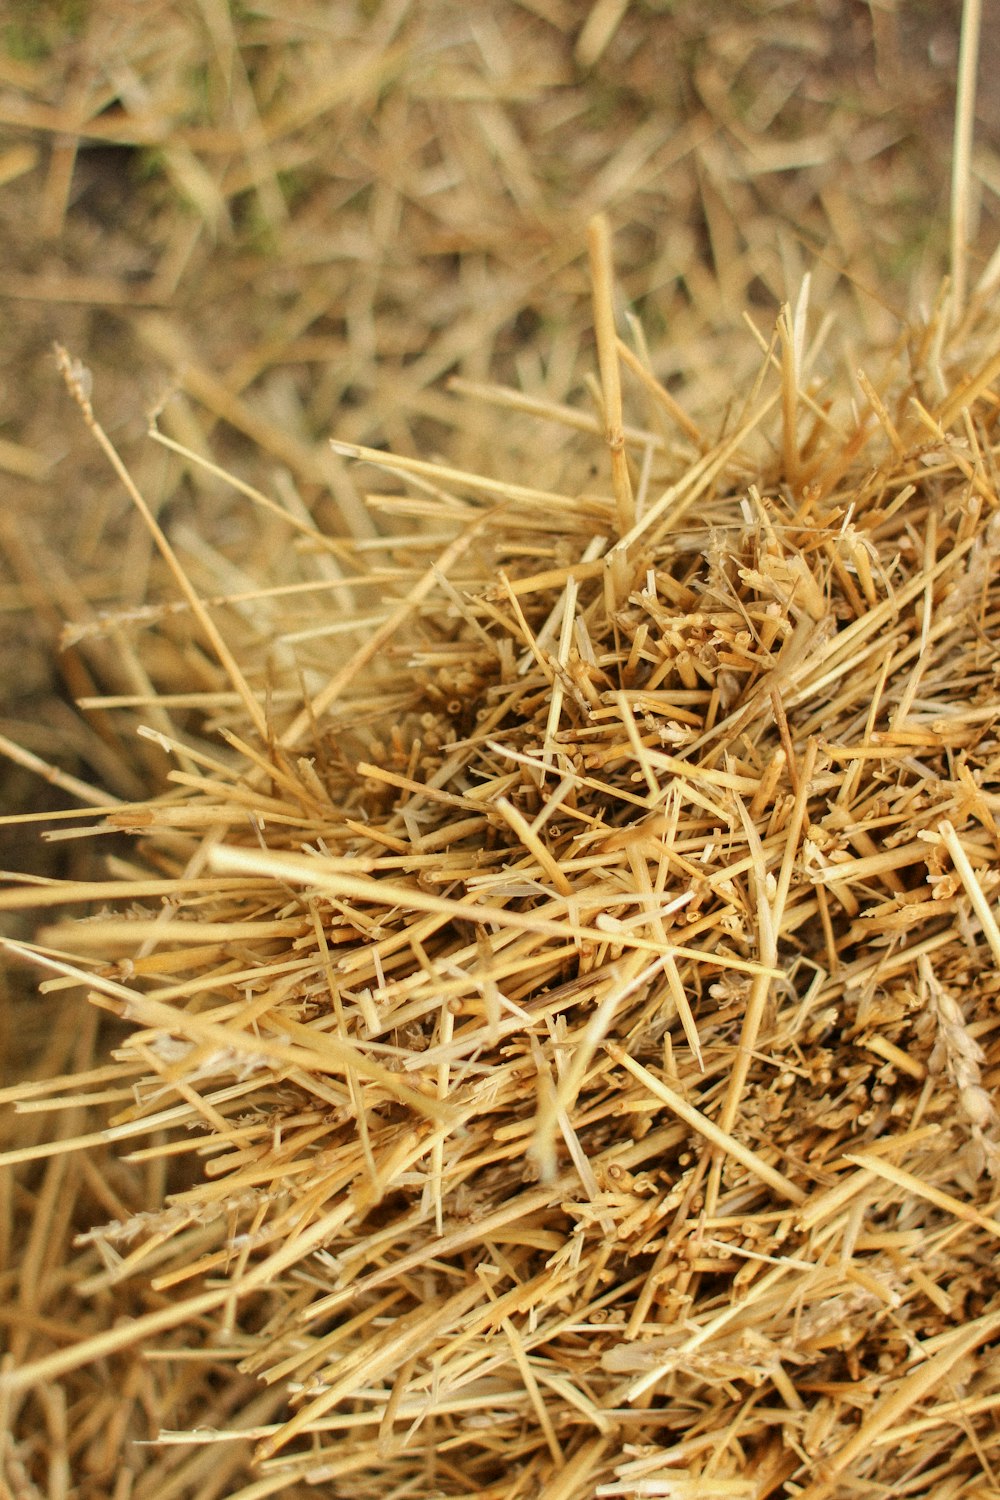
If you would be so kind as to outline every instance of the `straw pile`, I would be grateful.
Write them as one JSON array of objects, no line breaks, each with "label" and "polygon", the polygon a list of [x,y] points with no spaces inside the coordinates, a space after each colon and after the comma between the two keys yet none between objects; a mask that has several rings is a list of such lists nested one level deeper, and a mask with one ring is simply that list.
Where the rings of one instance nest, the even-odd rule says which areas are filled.
[{"label": "straw pile", "polygon": [[[233,505],[231,491],[145,442],[145,412],[168,392],[163,431],[264,489],[295,496],[331,530],[363,519],[326,441],[331,434],[417,456],[443,449],[464,468],[488,464],[478,427],[442,393],[443,376],[536,382],[559,401],[576,388],[588,361],[587,283],[576,267],[589,217],[607,211],[616,225],[616,262],[626,296],[652,311],[648,330],[662,377],[684,383],[689,410],[719,413],[728,397],[719,373],[740,350],[739,315],[750,306],[764,326],[810,267],[820,305],[837,307],[867,347],[894,338],[911,292],[931,302],[944,259],[957,25],[954,5],[865,8],[849,0],[717,3],[608,0],[496,0],[487,8],[453,0],[297,0],[294,6],[204,0],[8,1],[0,14],[0,234],[4,247],[0,362],[0,609],[6,652],[0,690],[0,797],[10,811],[41,805],[38,782],[5,758],[24,750],[127,799],[144,796],[167,768],[163,755],[134,734],[148,711],[71,709],[66,699],[180,690],[125,628],[112,641],[92,630],[59,650],[59,627],[151,602],[157,585],[147,537],[62,401],[50,355],[53,339],[70,346],[92,368],[103,421],[156,510],[256,572],[269,542]],[[999,130],[981,117],[969,241],[995,242]],[[3,866],[40,861],[32,847],[2,856]],[[227,590],[219,577],[205,579],[209,596]]]},{"label": "straw pile", "polygon": [[[829,375],[804,294],[760,339],[759,375],[710,429],[694,423],[616,326],[607,225],[589,230],[598,364],[590,411],[495,387],[465,392],[536,456],[517,481],[339,443],[342,456],[379,466],[368,505],[380,532],[348,543],[258,495],[288,539],[268,579],[240,580],[207,607],[136,488],[131,492],[186,599],[149,614],[152,647],[189,665],[186,731],[147,730],[176,760],[164,796],[85,810],[82,820],[118,842],[106,882],[39,884],[5,895],[7,908],[85,903],[86,920],[55,920],[28,946],[53,987],[82,984],[94,1005],[72,1046],[92,1058],[97,1014],[119,1018],[111,1061],[8,1090],[23,1111],[61,1110],[65,1126],[3,1158],[42,1161],[28,1220],[36,1275],[7,1314],[15,1360],[0,1377],[15,1494],[66,1493],[71,1472],[103,1484],[127,1435],[114,1382],[128,1379],[161,1443],[158,1468],[116,1482],[122,1495],[417,1497],[725,1497],[980,1494],[994,1474],[1000,1310],[994,1273],[1000,1155],[997,1080],[998,633],[997,355],[987,290],[949,332],[946,300],[874,378]],[[68,1265],[46,1262],[68,1159],[88,1161],[94,1216]],[[85,1105],[116,1106],[107,1128],[81,1137],[72,1122]],[[66,375],[105,453],[80,370],[64,357]]]}]

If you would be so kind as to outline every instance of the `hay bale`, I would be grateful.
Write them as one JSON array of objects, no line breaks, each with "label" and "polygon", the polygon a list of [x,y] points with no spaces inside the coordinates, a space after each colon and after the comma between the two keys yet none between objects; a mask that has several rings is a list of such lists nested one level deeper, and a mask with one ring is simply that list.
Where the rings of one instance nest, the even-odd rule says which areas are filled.
[{"label": "hay bale", "polygon": [[[598,373],[590,411],[499,388],[469,392],[498,447],[537,454],[517,481],[339,442],[340,457],[378,467],[371,535],[333,541],[290,508],[275,569],[206,603],[133,485],[132,493],[187,603],[150,622],[160,666],[226,748],[191,731],[149,731],[177,763],[163,796],[84,810],[84,825],[135,841],[102,881],[37,885],[2,897],[5,907],[80,904],[88,919],[57,919],[21,950],[123,1023],[110,1061],[93,1064],[96,1022],[80,1029],[76,1066],[7,1091],[23,1109],[64,1108],[65,1131],[12,1148],[3,1161],[46,1160],[17,1315],[17,1363],[0,1374],[14,1456],[30,1478],[42,1431],[67,1466],[96,1447],[114,1398],[99,1395],[95,1361],[143,1382],[162,1460],[135,1493],[217,1496],[252,1442],[254,1474],[229,1493],[363,1496],[738,1497],[964,1493],[984,1472],[995,1406],[997,1109],[997,662],[996,305],[988,284],[963,309],[945,299],[879,373],[842,375],[810,334],[808,289],[761,342],[758,375],[712,426],[693,420],[616,328],[607,226],[590,226]],[[122,1160],[91,1184],[103,1207],[64,1268],[62,1321],[38,1316],[33,1291],[69,1153],[112,1147]],[[120,1106],[103,1132],[73,1135],[73,1111],[104,1100]],[[117,464],[74,366],[65,369],[98,440]],[[67,1326],[81,1291],[89,1325]]]}]

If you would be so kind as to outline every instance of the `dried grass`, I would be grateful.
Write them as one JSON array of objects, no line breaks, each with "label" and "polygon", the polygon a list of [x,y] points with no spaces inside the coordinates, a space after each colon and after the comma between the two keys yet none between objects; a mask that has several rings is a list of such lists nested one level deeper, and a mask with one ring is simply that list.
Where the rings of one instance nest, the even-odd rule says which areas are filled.
[{"label": "dried grass", "polygon": [[[151,1411],[188,1414],[161,1438],[164,1467],[133,1493],[218,1495],[215,1455],[252,1440],[256,1476],[234,1492],[245,1498],[318,1484],[338,1495],[708,1495],[965,1494],[993,1469],[998,1131],[996,1108],[998,709],[995,333],[988,300],[912,334],[884,379],[822,377],[804,294],[762,353],[759,378],[718,440],[703,443],[622,410],[658,396],[657,378],[600,326],[612,296],[606,225],[592,226],[601,436],[534,445],[561,455],[522,484],[338,442],[336,448],[393,478],[368,504],[396,533],[299,551],[300,582],[206,605],[180,570],[189,610],[156,619],[152,638],[180,681],[195,637],[204,646],[197,706],[228,743],[225,752],[155,732],[178,760],[165,796],[89,810],[89,830],[134,834],[138,847],[102,884],[39,884],[3,897],[4,906],[88,904],[87,920],[58,919],[21,951],[127,1024],[111,1063],[9,1090],[21,1110],[64,1109],[65,1132],[8,1151],[6,1162],[47,1161],[33,1220],[41,1249],[72,1153],[115,1144],[131,1182],[61,1268],[97,1332],[39,1314],[23,1281],[10,1317],[17,1363],[1,1379],[17,1454],[31,1429],[77,1452],[71,1413],[95,1429],[94,1396],[53,1397],[107,1359],[152,1383]],[[122,1107],[97,1134],[74,1135],[73,1111],[117,1099]],[[504,426],[547,414],[497,391]],[[116,461],[67,360],[83,414]],[[208,1399],[204,1371],[235,1368]],[[92,1062],[93,1021],[73,1043]],[[131,1321],[100,1322],[107,1299]]]},{"label": "dried grass", "polygon": [[[620,316],[607,223],[590,222],[591,300],[575,267],[598,190],[522,252],[465,192],[485,166],[449,111],[480,74],[434,70],[432,100],[362,64],[403,65],[380,35],[339,74],[296,96],[230,81],[235,134],[168,131],[173,173],[204,199],[197,235],[245,192],[277,233],[285,145],[382,88],[381,144],[396,151],[432,109],[447,162],[475,160],[445,184],[465,273],[497,298],[434,303],[432,262],[364,283],[337,349],[337,381],[369,380],[361,403],[337,411],[333,454],[303,427],[302,386],[280,381],[280,365],[379,248],[375,207],[325,304],[294,234],[319,242],[324,197],[280,233],[303,302],[280,333],[220,377],[162,312],[133,325],[181,373],[139,464],[126,467],[92,413],[86,372],[64,356],[64,373],[150,540],[129,550],[145,581],[112,605],[98,576],[45,597],[30,546],[15,554],[25,601],[65,600],[82,708],[101,729],[115,798],[8,736],[3,749],[83,803],[46,836],[57,852],[110,847],[102,879],[37,876],[0,896],[0,911],[52,910],[36,941],[6,946],[49,972],[42,990],[71,1022],[41,1037],[34,1075],[9,1087],[0,1223],[2,1480],[18,1499],[304,1496],[697,1497],[981,1496],[996,1488],[1000,1125],[996,1111],[998,692],[996,278],[970,269],[970,153],[956,147],[951,290],[883,352],[887,320],[864,292],[865,374],[829,269],[805,275],[747,158],[762,147],[709,85],[749,31],[723,27],[697,86],[742,154],[722,196],[703,187],[718,288],[687,261],[688,306],[667,297],[669,341]],[[505,181],[496,198],[541,215],[531,156],[513,149],[504,94],[486,120]],[[626,5],[599,3],[574,41],[576,65],[595,68],[636,21]],[[659,273],[634,222],[613,244],[627,292],[654,292]],[[546,364],[519,348],[504,320],[516,304],[555,308]],[[662,148],[655,129],[631,135],[602,181],[611,197]],[[718,342],[759,278],[793,304]],[[251,472],[216,420],[259,443],[275,479]],[[559,95],[541,88],[523,128],[559,130]],[[414,218],[394,158],[372,173],[401,211]],[[580,387],[586,302],[592,300],[597,372]],[[156,519],[189,488],[204,526]],[[322,428],[345,394],[328,383],[309,420]],[[486,20],[474,40],[495,71],[503,55]],[[56,152],[45,182],[55,214],[62,180]],[[165,449],[170,480],[146,483]],[[165,760],[168,790],[144,791]]]}]

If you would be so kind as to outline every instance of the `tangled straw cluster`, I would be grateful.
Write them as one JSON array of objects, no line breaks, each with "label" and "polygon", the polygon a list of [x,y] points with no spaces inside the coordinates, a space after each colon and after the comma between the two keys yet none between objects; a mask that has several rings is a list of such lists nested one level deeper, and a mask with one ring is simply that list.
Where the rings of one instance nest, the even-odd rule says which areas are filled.
[{"label": "tangled straw cluster", "polygon": [[[155,1296],[133,1320],[32,1358],[1,1377],[16,1416],[54,1379],[144,1342],[182,1373],[171,1391],[191,1430],[165,1433],[160,1494],[215,1495],[214,1446],[253,1441],[257,1476],[237,1493],[391,1497],[728,1497],[971,1494],[986,1464],[1000,1392],[997,1221],[997,817],[1000,801],[996,352],[983,347],[974,308],[953,347],[980,353],[962,376],[942,356],[941,313],[909,340],[880,390],[861,375],[853,404],[813,375],[804,308],[781,316],[756,386],[715,438],[702,433],[613,329],[606,231],[592,230],[601,409],[597,419],[496,390],[494,403],[609,435],[611,486],[547,491],[351,447],[399,481],[371,499],[384,535],[335,545],[299,524],[328,567],[320,582],[273,591],[267,608],[330,608],[316,628],[265,627],[245,599],[229,602],[251,671],[179,572],[227,680],[202,698],[223,725],[228,752],[155,731],[179,761],[165,796],[102,811],[100,827],[136,834],[141,867],[119,859],[107,884],[52,888],[51,901],[113,901],[117,911],[49,927],[35,953],[131,1026],[107,1068],[33,1091],[128,1100],[100,1139],[128,1145],[131,1163],[172,1165],[164,1204],[93,1228],[81,1241],[89,1297],[149,1284]],[[622,424],[622,380],[647,404],[642,423]],[[196,1361],[214,1373],[216,1395],[188,1383]],[[356,643],[320,681],[330,644]]]}]

